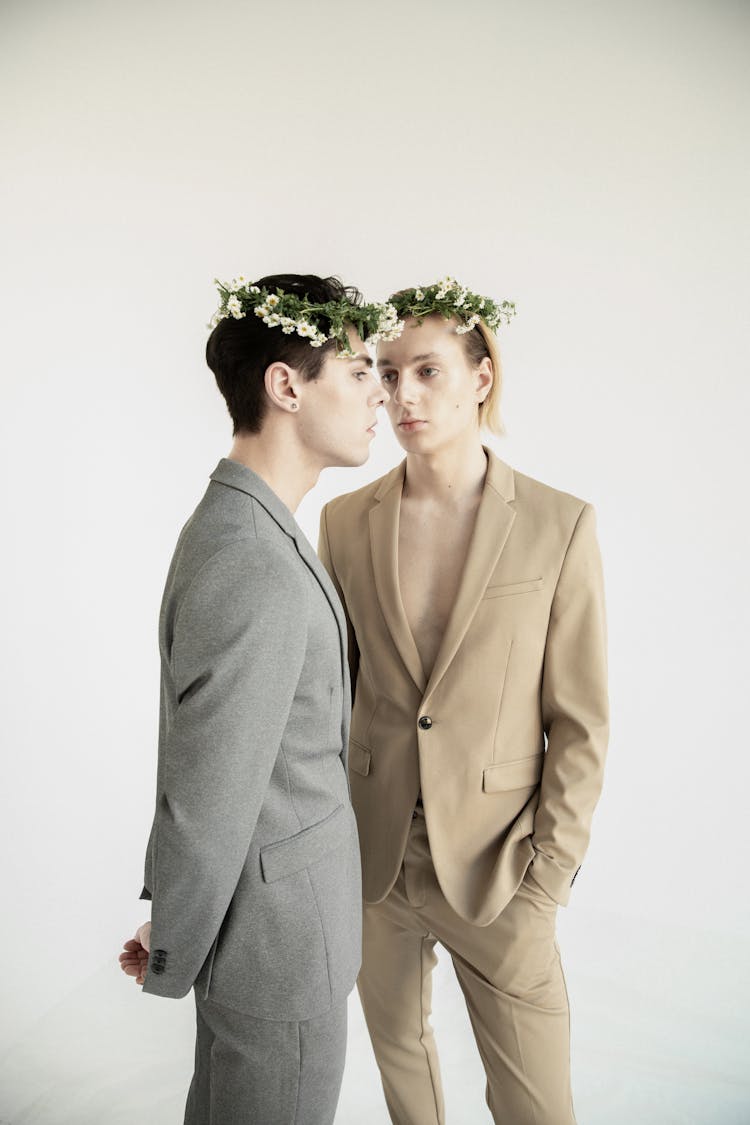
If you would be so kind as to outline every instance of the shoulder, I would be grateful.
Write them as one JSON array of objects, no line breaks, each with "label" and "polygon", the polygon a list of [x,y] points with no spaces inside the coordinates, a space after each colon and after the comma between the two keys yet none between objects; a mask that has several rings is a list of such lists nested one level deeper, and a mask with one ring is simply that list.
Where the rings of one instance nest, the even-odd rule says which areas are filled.
[{"label": "shoulder", "polygon": [[516,507],[522,508],[571,531],[573,530],[581,518],[593,518],[593,506],[583,498],[513,469]]},{"label": "shoulder", "polygon": [[[185,579],[189,582],[201,572],[272,562],[275,568],[286,566],[292,568],[301,562],[293,536],[288,528],[283,527],[256,497],[245,492],[218,484],[212,480],[205,494],[181,532],[175,552]],[[290,528],[294,524],[290,516]]]},{"label": "shoulder", "polygon": [[261,606],[271,609],[290,604],[306,604],[308,588],[305,579],[304,564],[299,557],[294,543],[281,532],[279,537],[270,538],[260,534],[225,536],[214,542],[212,551],[197,564],[189,568],[183,588],[178,597],[177,615],[183,618],[185,613],[203,615],[209,618],[256,613]]},{"label": "shoulder", "polygon": [[226,575],[226,581],[239,580],[240,588],[245,589],[251,584],[268,586],[282,578],[285,583],[293,582],[298,578],[300,587],[304,587],[304,562],[300,558],[295,543],[282,531],[276,534],[261,526],[255,534],[229,538],[217,543],[214,551],[196,574],[195,578],[213,576],[214,581],[221,576]]},{"label": "shoulder", "polygon": [[515,471],[515,506],[535,538],[541,537],[562,560],[586,559],[590,562],[599,557],[596,510],[591,503],[576,495]]}]

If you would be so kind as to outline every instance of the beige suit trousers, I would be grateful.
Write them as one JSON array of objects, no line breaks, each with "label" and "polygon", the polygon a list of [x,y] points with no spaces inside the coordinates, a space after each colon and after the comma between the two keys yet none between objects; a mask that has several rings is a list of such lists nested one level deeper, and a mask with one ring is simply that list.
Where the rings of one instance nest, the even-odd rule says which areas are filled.
[{"label": "beige suit trousers", "polygon": [[445,1116],[437,1050],[429,1020],[431,1012],[431,973],[437,961],[433,948],[438,941],[450,954],[465,1000],[487,1078],[486,1097],[494,1122],[506,1125],[575,1125],[570,1086],[569,1014],[568,999],[555,935],[556,903],[528,875],[496,920],[484,928],[470,924],[453,911],[443,896],[433,869],[424,815],[419,808],[413,818],[403,864],[393,889],[381,903],[364,905],[363,960],[358,986],[393,1125],[444,1125]]}]

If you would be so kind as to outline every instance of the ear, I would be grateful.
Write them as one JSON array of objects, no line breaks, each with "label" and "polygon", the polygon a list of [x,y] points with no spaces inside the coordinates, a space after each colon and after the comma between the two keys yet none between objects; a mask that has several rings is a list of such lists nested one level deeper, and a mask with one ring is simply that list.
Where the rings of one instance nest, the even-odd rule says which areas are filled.
[{"label": "ear", "polygon": [[296,389],[298,378],[298,374],[296,370],[283,362],[277,361],[269,365],[265,372],[264,381],[266,392],[272,404],[286,412],[296,411],[298,405]]},{"label": "ear", "polygon": [[484,356],[475,370],[477,401],[480,403],[484,402],[490,392],[494,380],[494,376],[491,358]]}]

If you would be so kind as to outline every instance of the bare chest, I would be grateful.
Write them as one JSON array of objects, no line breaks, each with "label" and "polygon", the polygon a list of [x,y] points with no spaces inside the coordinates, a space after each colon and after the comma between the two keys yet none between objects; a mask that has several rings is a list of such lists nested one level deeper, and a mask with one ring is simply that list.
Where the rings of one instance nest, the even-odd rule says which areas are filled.
[{"label": "bare chest", "polygon": [[431,673],[458,590],[475,521],[475,510],[448,517],[435,512],[427,513],[412,509],[406,503],[402,503],[399,525],[398,552],[398,576],[402,602],[408,624],[418,650],[426,678]]}]

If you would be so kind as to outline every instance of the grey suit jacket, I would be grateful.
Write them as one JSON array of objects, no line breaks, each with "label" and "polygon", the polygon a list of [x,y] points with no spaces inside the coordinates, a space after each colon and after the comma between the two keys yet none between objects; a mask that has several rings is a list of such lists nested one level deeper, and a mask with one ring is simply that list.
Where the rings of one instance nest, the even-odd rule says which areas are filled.
[{"label": "grey suit jacket", "polygon": [[180,535],[166,583],[160,616],[161,692],[156,808],[146,856],[143,898],[152,898],[151,954],[143,991],[180,998],[195,984],[200,995],[256,1017],[283,1020],[305,1020],[321,1013],[352,990],[361,961],[361,876],[357,834],[346,773],[350,704],[345,622],[338,597],[327,574],[289,510],[256,473],[224,458],[213,473],[206,493]]}]

